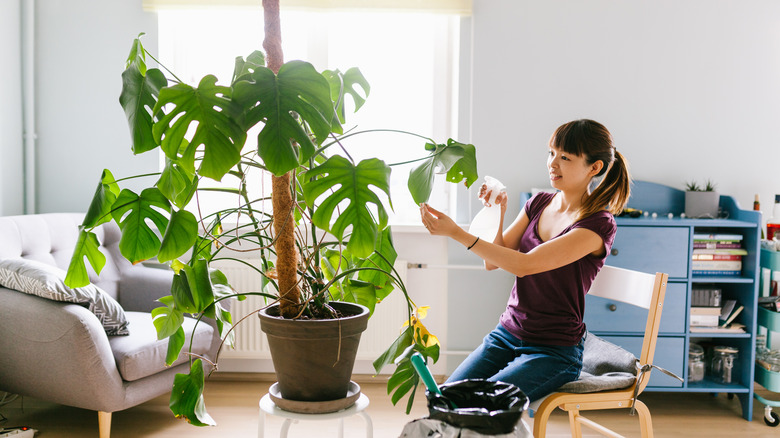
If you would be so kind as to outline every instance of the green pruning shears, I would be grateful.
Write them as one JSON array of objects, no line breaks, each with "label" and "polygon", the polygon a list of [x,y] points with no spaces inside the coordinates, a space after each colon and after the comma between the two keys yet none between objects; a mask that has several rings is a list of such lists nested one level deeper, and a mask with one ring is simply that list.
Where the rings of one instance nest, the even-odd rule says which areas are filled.
[{"label": "green pruning shears", "polygon": [[427,389],[433,393],[440,395],[442,394],[438,386],[429,370],[426,365],[424,360],[422,356],[419,352],[415,352],[411,357],[411,361],[413,366],[421,378]]}]

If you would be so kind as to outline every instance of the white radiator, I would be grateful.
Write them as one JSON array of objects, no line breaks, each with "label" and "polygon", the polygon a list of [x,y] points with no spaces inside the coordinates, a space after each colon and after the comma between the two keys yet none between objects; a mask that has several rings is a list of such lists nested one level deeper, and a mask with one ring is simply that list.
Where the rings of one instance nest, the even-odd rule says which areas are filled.
[{"label": "white radiator", "polygon": [[[249,359],[253,358],[264,359],[270,358],[266,338],[260,327],[260,323],[255,311],[266,306],[264,298],[260,296],[248,295],[244,301],[233,300],[231,304],[231,312],[234,324],[238,324],[234,330],[236,334],[234,349],[224,347],[219,358],[226,358]],[[262,278],[260,274],[243,264],[233,261],[220,261],[212,263],[212,266],[223,271],[232,287],[238,292],[260,292],[262,288]],[[260,266],[260,259],[249,259],[245,261],[255,266]],[[253,313],[239,324],[240,320],[250,313]]]},{"label": "white radiator", "polygon": [[[396,288],[382,303],[377,304],[375,313],[369,320],[367,329],[361,336],[357,360],[373,361],[388,348],[400,333],[404,321],[408,318],[406,302],[400,289]],[[235,328],[236,340],[234,349],[224,348],[220,355],[220,359],[269,359],[270,355],[265,334],[261,331],[258,317],[253,313]],[[230,284],[239,292],[261,291],[262,284],[261,276],[245,265],[232,261],[213,262],[214,267],[220,269],[227,277]],[[265,300],[259,296],[248,296],[244,301],[232,301],[231,310],[234,324],[238,322],[241,318],[265,306]],[[396,260],[395,267],[404,282],[406,282],[407,260]],[[259,266],[260,261],[251,259],[246,262]]]}]

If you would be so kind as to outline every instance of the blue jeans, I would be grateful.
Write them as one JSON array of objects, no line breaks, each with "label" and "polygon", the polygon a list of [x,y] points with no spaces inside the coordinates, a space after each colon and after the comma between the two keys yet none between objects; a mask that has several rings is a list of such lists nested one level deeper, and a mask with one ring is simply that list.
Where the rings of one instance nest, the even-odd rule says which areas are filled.
[{"label": "blue jeans", "polygon": [[517,386],[533,401],[555,391],[565,383],[576,380],[579,376],[582,368],[583,349],[585,337],[575,346],[559,346],[531,343],[520,340],[507,331],[502,325],[499,325],[485,337],[482,344],[461,363],[446,382],[451,382],[466,379],[482,379],[511,383]]}]

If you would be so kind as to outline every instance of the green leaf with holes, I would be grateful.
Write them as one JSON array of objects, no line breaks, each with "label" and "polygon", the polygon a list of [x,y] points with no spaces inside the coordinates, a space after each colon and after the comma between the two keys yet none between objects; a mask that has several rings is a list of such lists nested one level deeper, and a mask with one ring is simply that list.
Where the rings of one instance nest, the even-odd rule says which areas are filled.
[{"label": "green leaf with holes", "polygon": [[365,102],[370,92],[370,85],[361,72],[357,67],[349,68],[344,74],[338,70],[325,70],[322,74],[329,83],[331,92],[331,98],[335,105],[338,116],[341,123],[345,123],[345,96],[350,95],[354,103],[354,111],[357,112]]},{"label": "green leaf with holes", "polygon": [[[161,241],[159,236],[163,235],[168,224],[168,219],[161,211],[170,212],[170,204],[166,197],[156,188],[147,188],[138,195],[128,189],[123,189],[115,203],[115,207],[112,213],[114,220],[119,224],[122,234],[119,244],[120,253],[133,264],[155,257],[160,249]],[[155,225],[155,231],[150,227],[149,222]]]},{"label": "green leaf with holes", "polygon": [[[314,205],[315,201],[319,202],[312,219],[315,225],[330,232],[342,241],[349,226],[351,231],[347,245],[348,250],[357,257],[364,258],[369,256],[374,249],[380,229],[384,229],[387,225],[388,215],[381,200],[374,190],[383,192],[389,197],[391,168],[377,158],[363,160],[356,166],[344,157],[334,155],[324,163],[306,172],[306,182],[303,187],[305,200],[308,205]],[[373,204],[375,212],[369,207]]]},{"label": "green leaf with holes", "polygon": [[[241,125],[242,107],[231,99],[231,88],[217,85],[215,75],[206,75],[200,82],[197,88],[181,83],[161,89],[158,100],[153,113],[161,118],[153,126],[154,138],[161,146],[166,155],[175,160],[184,160],[187,167],[193,165],[196,150],[203,146],[203,157],[199,170],[200,174],[218,181],[240,160],[240,153],[245,141],[246,135]],[[185,137],[192,126],[196,129],[188,141]],[[189,142],[180,154],[180,148],[185,141]],[[168,112],[160,116],[165,108]]]},{"label": "green leaf with holes", "polygon": [[407,186],[416,204],[427,202],[432,192],[435,174],[441,172],[446,172],[446,181],[456,183],[463,181],[467,188],[478,178],[476,163],[476,155],[474,145],[465,144],[449,139],[447,144],[426,144],[426,149],[430,151],[430,155],[410,172]]},{"label": "green leaf with holes", "polygon": [[319,144],[332,132],[341,133],[341,128],[333,114],[334,110],[330,95],[330,90],[327,80],[317,72],[311,64],[301,61],[292,61],[282,65],[277,76],[269,68],[259,67],[249,76],[250,80],[239,80],[234,85],[234,98],[246,109],[246,126],[253,126],[261,121],[264,125],[258,136],[258,152],[268,170],[278,176],[282,175],[296,167],[299,163],[309,159],[315,153],[315,146],[303,124],[311,130]]},{"label": "green leaf with holes", "polygon": [[100,244],[95,233],[82,229],[79,234],[70,262],[64,282],[66,286],[73,288],[88,286],[90,282],[84,259],[85,257],[98,275],[102,270],[106,261],[106,257],[99,249]]}]

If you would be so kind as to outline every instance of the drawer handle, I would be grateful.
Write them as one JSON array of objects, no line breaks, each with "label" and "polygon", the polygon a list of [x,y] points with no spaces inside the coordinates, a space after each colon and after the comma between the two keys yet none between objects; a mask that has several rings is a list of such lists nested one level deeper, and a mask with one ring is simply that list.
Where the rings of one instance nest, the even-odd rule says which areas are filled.
[{"label": "drawer handle", "polygon": [[614,304],[610,304],[608,307],[609,310],[614,312],[615,311],[617,310],[617,306]]},{"label": "drawer handle", "polygon": [[618,249],[614,248],[612,248],[610,254],[613,256],[617,256],[619,252]]}]

